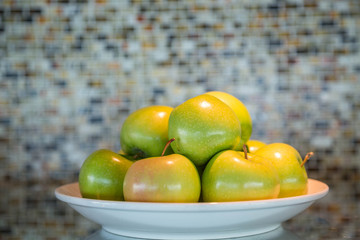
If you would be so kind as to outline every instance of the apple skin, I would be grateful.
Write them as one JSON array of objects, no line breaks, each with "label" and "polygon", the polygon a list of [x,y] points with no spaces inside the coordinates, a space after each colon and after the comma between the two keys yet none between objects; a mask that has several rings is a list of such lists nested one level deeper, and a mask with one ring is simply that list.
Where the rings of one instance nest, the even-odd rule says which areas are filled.
[{"label": "apple skin", "polygon": [[119,150],[118,153],[119,155],[131,161],[135,161],[139,159],[136,159],[136,156],[127,155],[123,150]]},{"label": "apple skin", "polygon": [[175,108],[170,115],[169,122],[169,138],[175,138],[171,145],[174,152],[185,156],[195,163],[195,165],[200,166],[206,164],[210,159],[214,155],[218,152],[227,149],[233,149],[240,143],[241,137],[241,127],[240,122],[231,108],[217,98],[208,94],[203,94],[186,101]]},{"label": "apple skin", "polygon": [[133,162],[112,151],[105,149],[100,149],[90,154],[83,163],[80,169],[79,178],[79,186],[82,197],[86,198],[106,200],[124,200],[123,195],[123,180],[128,169],[133,163]]},{"label": "apple skin", "polygon": [[237,147],[236,150],[242,150],[244,144],[248,141],[251,136],[252,132],[252,120],[249,112],[245,105],[237,98],[232,95],[225,92],[217,91],[213,91],[205,93],[216,97],[222,101],[226,104],[234,111],[238,118],[241,124],[241,141]]},{"label": "apple skin", "polygon": [[135,162],[129,169],[126,174],[124,181],[124,197],[126,201],[149,202],[198,202],[201,190],[201,184],[199,175],[195,166],[190,160],[183,156],[178,154],[172,154],[165,156],[142,159]]},{"label": "apple skin", "polygon": [[271,163],[255,155],[248,154],[248,159],[245,158],[243,152],[231,150],[226,150],[217,154],[210,160],[205,169],[202,176],[202,197],[204,202],[218,202],[241,201],[253,200],[272,199],[278,196],[280,189],[280,182],[278,174],[276,170]]},{"label": "apple skin", "polygon": [[[174,108],[171,107],[154,105],[139,109],[129,115],[123,123],[120,133],[120,143],[123,154],[131,157],[137,159],[160,156],[168,140],[168,122],[170,114]],[[167,148],[165,155],[172,154],[173,152],[171,148]]]},{"label": "apple skin", "polygon": [[301,156],[297,150],[293,147],[287,144],[283,143],[271,143],[260,148],[253,154],[264,157],[270,161],[274,165],[278,172],[280,177],[280,192],[279,197],[290,197],[295,196],[302,195],[307,193],[308,176],[305,167],[301,167],[302,160]]},{"label": "apple skin", "polygon": [[258,149],[266,145],[267,144],[263,142],[258,140],[253,140],[251,139],[247,141],[246,145],[248,149],[249,152],[252,153],[256,152]]}]

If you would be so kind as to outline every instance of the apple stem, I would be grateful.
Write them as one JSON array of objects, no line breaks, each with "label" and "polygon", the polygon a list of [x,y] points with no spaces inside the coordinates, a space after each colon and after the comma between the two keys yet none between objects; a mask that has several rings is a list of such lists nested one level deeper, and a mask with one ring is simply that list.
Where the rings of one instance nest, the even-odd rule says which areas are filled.
[{"label": "apple stem", "polygon": [[247,159],[248,161],[247,149],[246,145],[244,143],[243,148],[245,159]]},{"label": "apple stem", "polygon": [[301,167],[305,166],[303,165],[315,154],[312,152],[308,152],[310,153],[307,153],[304,159],[301,164]]},{"label": "apple stem", "polygon": [[176,139],[174,138],[171,139],[167,142],[161,155],[162,156],[164,156],[165,153],[170,144]]}]

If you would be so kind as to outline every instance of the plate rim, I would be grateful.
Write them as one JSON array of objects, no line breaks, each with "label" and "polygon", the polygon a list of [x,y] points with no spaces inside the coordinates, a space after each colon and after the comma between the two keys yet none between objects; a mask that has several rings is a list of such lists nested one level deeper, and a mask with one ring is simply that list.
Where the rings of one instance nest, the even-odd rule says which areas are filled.
[{"label": "plate rim", "polygon": [[63,193],[62,190],[78,183],[76,182],[65,184],[56,188],[55,191],[55,196],[60,200],[69,204],[87,207],[122,210],[137,211],[149,211],[153,212],[164,211],[180,212],[209,211],[222,211],[245,210],[266,208],[300,204],[317,200],[325,196],[329,191],[329,186],[325,183],[314,179],[308,178],[308,184],[315,184],[321,187],[319,191],[312,193],[298,196],[282,198],[260,200],[244,201],[222,202],[207,202],[185,203],[169,203],[147,202],[114,201],[112,200],[101,200],[91,199],[73,196]]}]

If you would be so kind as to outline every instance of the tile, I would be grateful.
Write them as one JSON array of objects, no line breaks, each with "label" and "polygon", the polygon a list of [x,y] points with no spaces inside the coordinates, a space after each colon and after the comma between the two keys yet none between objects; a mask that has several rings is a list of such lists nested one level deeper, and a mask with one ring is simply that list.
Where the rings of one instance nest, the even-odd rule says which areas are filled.
[{"label": "tile", "polygon": [[[347,187],[337,187],[336,181],[352,182],[355,190],[353,198],[358,200],[360,188],[356,182],[359,178],[360,83],[359,22],[360,4],[357,0],[335,1],[290,0],[282,2],[270,0],[266,1],[163,1],[67,0],[31,1],[27,0],[9,1],[0,2],[0,146],[0,177],[13,183],[44,179],[55,184],[74,180],[84,159],[93,151],[104,146],[115,151],[120,149],[119,134],[121,124],[130,113],[141,107],[153,104],[176,106],[189,98],[211,90],[227,91],[242,100],[251,113],[254,126],[252,137],[269,142],[279,141],[291,144],[304,156],[309,150],[316,152],[308,166],[309,175],[335,184],[334,199],[346,193]],[[50,190],[45,203],[40,198],[27,198],[27,189],[19,183],[18,189],[5,202],[19,209],[0,209],[7,214],[5,220],[0,221],[1,234],[32,237],[39,228],[44,236],[52,236],[49,229],[58,234],[85,234],[95,227],[61,205],[59,216],[50,209],[56,204]],[[339,214],[333,219],[320,205],[308,214],[320,214],[320,218],[312,219],[315,224],[339,227],[344,235],[356,238],[360,233],[354,230],[349,217],[343,207],[329,202],[329,209]],[[45,207],[47,223],[42,223],[19,216],[20,211],[30,204],[37,209],[48,204],[52,207]],[[314,233],[313,239],[326,238],[326,232]],[[305,221],[310,216],[305,213],[295,221]],[[76,230],[72,227],[78,222],[83,228]],[[14,222],[23,227],[10,228]],[[37,214],[36,209],[29,216]]]}]

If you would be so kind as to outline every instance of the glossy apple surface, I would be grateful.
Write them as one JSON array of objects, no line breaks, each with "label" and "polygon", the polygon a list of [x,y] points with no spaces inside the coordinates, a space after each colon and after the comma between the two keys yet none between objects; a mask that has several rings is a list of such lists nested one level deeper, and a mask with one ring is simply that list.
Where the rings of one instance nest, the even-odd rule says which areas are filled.
[{"label": "glossy apple surface", "polygon": [[245,105],[237,98],[232,95],[225,92],[217,91],[212,91],[205,93],[216,97],[225,103],[234,111],[238,118],[241,124],[241,141],[237,147],[236,150],[241,150],[244,144],[248,141],[251,136],[252,132],[252,120],[249,112]]},{"label": "glossy apple surface", "polygon": [[81,195],[85,198],[108,200],[123,200],[123,182],[126,172],[133,162],[123,157],[116,153],[106,149],[100,149],[89,155],[84,162],[81,167],[79,175],[79,184]]},{"label": "glossy apple surface", "polygon": [[175,138],[175,141],[170,144],[175,153],[181,154],[193,161],[195,165],[200,166],[206,164],[214,154],[222,150],[229,149],[233,149],[240,143],[241,137],[241,128],[239,120],[231,108],[217,98],[208,94],[203,94],[190,99],[175,108],[172,112],[169,119],[169,138]]},{"label": "glossy apple surface", "polygon": [[252,153],[256,152],[258,149],[266,145],[267,144],[263,142],[258,140],[251,139],[247,141],[246,145],[247,147],[249,152]]},{"label": "glossy apple surface", "polygon": [[307,193],[307,183],[308,178],[307,173],[305,167],[301,167],[302,160],[301,156],[297,150],[293,147],[287,144],[283,143],[272,143],[260,148],[254,154],[261,156],[269,160],[276,168],[279,174],[280,178],[280,192],[279,197],[288,197],[301,195]]},{"label": "glossy apple surface", "polygon": [[246,159],[242,152],[231,150],[226,150],[217,154],[210,160],[205,169],[202,176],[202,195],[203,201],[210,202],[223,202],[234,201],[255,200],[276,198],[278,196],[280,189],[280,182],[278,174],[275,168],[268,162],[255,155],[249,154]]},{"label": "glossy apple surface", "polygon": [[[125,155],[130,156],[135,159],[138,159],[150,157],[161,156],[163,150],[168,140],[168,122],[170,114],[173,108],[166,106],[155,106],[150,106],[139,109],[129,115],[124,122],[120,132],[120,140],[121,148]],[[173,151],[169,147],[165,155],[173,153]]]},{"label": "glossy apple surface", "polygon": [[195,166],[190,160],[183,156],[178,154],[172,154],[165,156],[142,159],[135,162],[128,170],[124,180],[124,197],[126,201],[149,202],[197,202],[199,199],[201,189],[201,185],[199,175]]}]

